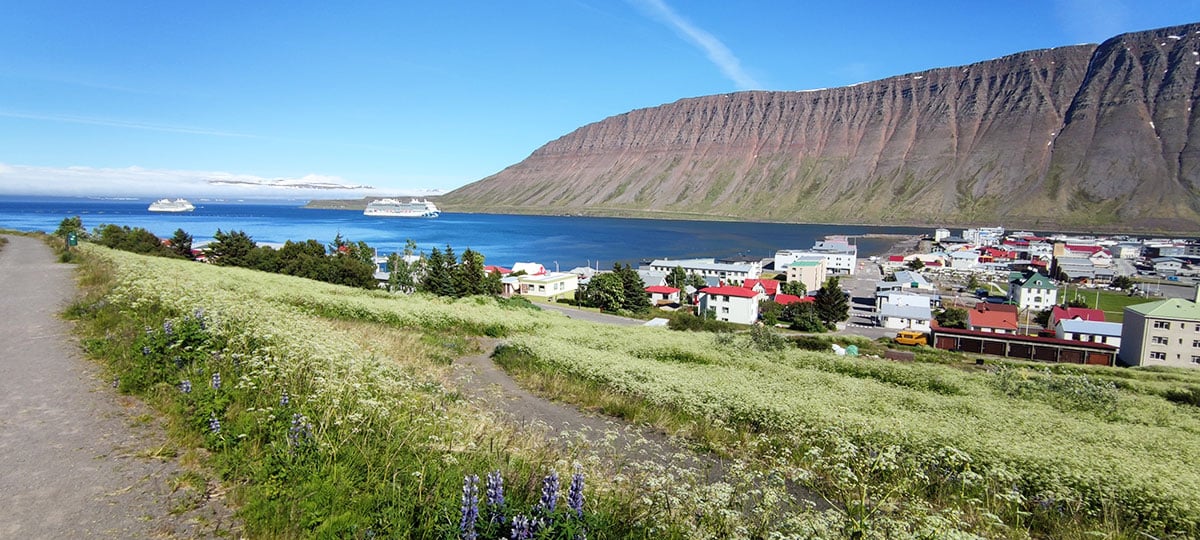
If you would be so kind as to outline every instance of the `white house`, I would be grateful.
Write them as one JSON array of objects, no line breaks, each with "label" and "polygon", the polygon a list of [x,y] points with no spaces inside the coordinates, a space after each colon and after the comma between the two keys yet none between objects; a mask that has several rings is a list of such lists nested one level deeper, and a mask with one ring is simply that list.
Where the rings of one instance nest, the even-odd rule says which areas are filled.
[{"label": "white house", "polygon": [[951,269],[975,269],[979,264],[980,257],[979,252],[973,249],[964,249],[949,253],[950,265]]},{"label": "white house", "polygon": [[744,263],[718,263],[712,258],[698,258],[696,259],[658,259],[650,262],[649,269],[669,273],[676,267],[680,267],[688,273],[693,273],[705,278],[713,277],[727,282],[741,282],[747,279],[756,279],[760,277],[762,269],[761,262],[755,263],[750,262]]},{"label": "white house", "polygon": [[1008,296],[1009,301],[1015,304],[1022,310],[1040,311],[1048,309],[1057,304],[1057,286],[1045,275],[1038,272],[1033,272],[1028,274],[1016,274],[1010,277]]},{"label": "white house", "polygon": [[781,269],[786,268],[797,260],[817,258],[824,260],[826,271],[832,275],[853,275],[857,264],[857,246],[850,243],[846,237],[832,236],[822,241],[816,242],[811,250],[780,250],[775,253],[775,269]]},{"label": "white house", "polygon": [[[899,283],[901,289],[917,289],[929,291],[935,291],[937,287],[927,280],[924,275],[914,271],[897,271],[895,274],[895,283]],[[877,290],[879,290],[879,284],[877,284]]]},{"label": "white house", "polygon": [[702,289],[699,293],[699,308],[702,315],[710,313],[718,320],[744,324],[753,324],[757,321],[759,302],[766,298],[762,294],[743,287],[722,286]]},{"label": "white house", "polygon": [[1001,227],[981,228],[975,228],[964,230],[962,236],[966,240],[970,243],[982,246],[995,246],[1000,244],[1004,237],[1005,229]]},{"label": "white house", "polygon": [[1161,276],[1174,276],[1182,269],[1183,261],[1172,257],[1155,257],[1152,261],[1156,273]]},{"label": "white house", "polygon": [[922,305],[904,305],[888,303],[883,304],[878,315],[879,325],[885,328],[902,330],[907,329],[929,332],[932,315],[928,300]]},{"label": "white house", "polygon": [[1107,344],[1115,346],[1119,348],[1121,343],[1122,323],[1098,321],[1091,321],[1079,319],[1064,319],[1056,322],[1055,327],[1055,336],[1060,339]]},{"label": "white house", "polygon": [[578,287],[578,276],[568,272],[547,272],[537,275],[522,275],[518,277],[520,287],[518,293],[522,295],[553,298],[563,297],[574,292]]},{"label": "white house", "polygon": [[650,294],[651,300],[655,305],[676,303],[680,303],[680,289],[663,285],[646,286],[645,290]]}]

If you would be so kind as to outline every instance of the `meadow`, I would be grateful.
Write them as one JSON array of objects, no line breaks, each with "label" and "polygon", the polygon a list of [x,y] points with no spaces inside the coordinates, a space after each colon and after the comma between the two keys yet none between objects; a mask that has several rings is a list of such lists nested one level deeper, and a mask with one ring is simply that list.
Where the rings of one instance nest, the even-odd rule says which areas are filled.
[{"label": "meadow", "polygon": [[[1143,538],[1189,538],[1200,533],[1200,408],[1178,396],[1200,395],[1200,374],[1182,371],[1123,370],[1027,364],[903,363],[790,348],[766,350],[748,336],[598,326],[488,298],[444,299],[351,289],[287,276],[141,256],[85,245],[80,281],[85,293],[68,313],[79,321],[84,348],[109,364],[123,391],[140,394],[173,419],[173,434],[194,462],[208,464],[229,487],[248,531],[259,537],[455,538],[461,536],[465,477],[500,471],[509,489],[508,519],[536,514],[547,474],[585,473],[587,512],[576,523],[563,515],[537,537],[570,538],[586,528],[588,538]],[[493,403],[468,400],[449,382],[455,359],[474,351],[473,335],[502,339],[497,361],[531,388],[590,409],[657,426],[700,452],[723,459],[727,473],[719,480],[653,463],[628,464],[595,445],[570,445],[505,421]],[[510,533],[481,527],[481,538]]]}]

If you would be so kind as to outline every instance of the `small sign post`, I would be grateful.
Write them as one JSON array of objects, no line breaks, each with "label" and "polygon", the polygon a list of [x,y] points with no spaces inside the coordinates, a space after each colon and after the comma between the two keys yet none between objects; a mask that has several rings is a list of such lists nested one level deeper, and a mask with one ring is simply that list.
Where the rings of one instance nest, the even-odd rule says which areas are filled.
[{"label": "small sign post", "polygon": [[77,246],[78,242],[77,234],[74,230],[67,233],[67,241],[68,251],[72,247]]}]

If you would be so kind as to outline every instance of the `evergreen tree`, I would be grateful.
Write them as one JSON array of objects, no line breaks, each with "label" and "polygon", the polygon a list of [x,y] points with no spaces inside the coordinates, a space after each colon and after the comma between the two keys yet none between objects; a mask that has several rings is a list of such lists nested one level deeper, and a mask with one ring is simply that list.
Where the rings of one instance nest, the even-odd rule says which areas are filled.
[{"label": "evergreen tree", "polygon": [[461,262],[454,271],[455,288],[459,296],[471,296],[484,294],[484,285],[485,273],[483,268],[484,257],[479,253],[467,248],[461,256]]},{"label": "evergreen tree", "polygon": [[649,293],[645,289],[645,284],[635,270],[633,270],[629,264],[621,265],[618,263],[614,265],[614,272],[620,277],[623,287],[623,295],[624,299],[621,305],[621,309],[634,313],[643,313],[649,310],[652,306]]},{"label": "evergreen tree", "polygon": [[424,272],[419,289],[440,296],[455,297],[456,293],[453,272],[455,265],[453,250],[448,246],[445,254],[437,248],[433,248],[427,260],[423,262]]},{"label": "evergreen tree", "polygon": [[389,273],[388,290],[394,292],[411,293],[414,289],[414,278],[412,268],[404,256],[399,253],[392,253],[389,257],[388,261]]},{"label": "evergreen tree", "polygon": [[494,296],[500,296],[503,292],[502,275],[497,271],[492,271],[485,277],[483,285],[483,294]]},{"label": "evergreen tree", "polygon": [[457,289],[454,278],[457,261],[456,255],[451,246],[447,244],[444,251],[442,261],[442,278],[440,282],[440,288],[437,294],[440,296],[453,297],[457,297],[462,296]]},{"label": "evergreen tree", "polygon": [[174,235],[168,241],[168,246],[173,253],[182,258],[192,260],[194,257],[192,250],[193,237],[180,228],[174,232]]},{"label": "evergreen tree", "polygon": [[214,241],[207,246],[205,253],[208,260],[214,264],[226,266],[246,266],[247,259],[251,253],[257,246],[250,236],[243,231],[231,231],[226,233],[218,229],[214,235]]},{"label": "evergreen tree", "polygon": [[849,319],[849,305],[846,297],[839,285],[839,277],[830,277],[816,293],[815,302],[816,317],[829,328],[834,328],[837,322]]}]

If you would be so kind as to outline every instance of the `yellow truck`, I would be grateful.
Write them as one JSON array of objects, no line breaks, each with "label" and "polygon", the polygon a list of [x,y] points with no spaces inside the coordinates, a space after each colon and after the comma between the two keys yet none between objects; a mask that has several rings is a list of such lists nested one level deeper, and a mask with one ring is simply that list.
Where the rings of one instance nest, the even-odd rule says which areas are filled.
[{"label": "yellow truck", "polygon": [[927,345],[928,343],[927,335],[925,333],[912,330],[903,330],[898,332],[894,340],[897,343],[905,345]]}]

